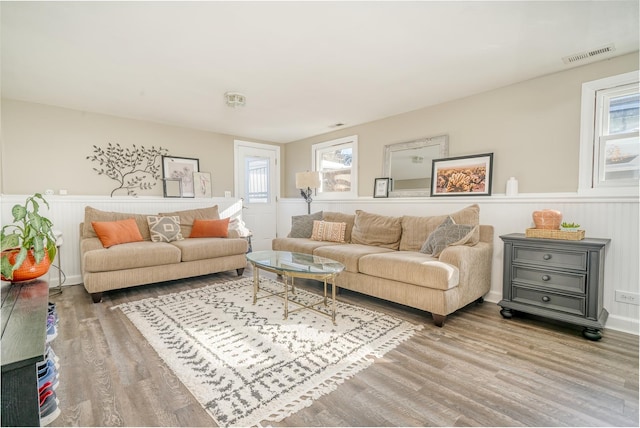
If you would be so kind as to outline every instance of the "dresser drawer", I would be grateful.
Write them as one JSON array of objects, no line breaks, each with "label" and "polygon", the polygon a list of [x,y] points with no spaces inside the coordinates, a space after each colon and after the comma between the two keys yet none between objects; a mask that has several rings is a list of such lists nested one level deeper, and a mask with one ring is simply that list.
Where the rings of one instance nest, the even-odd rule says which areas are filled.
[{"label": "dresser drawer", "polygon": [[581,297],[567,296],[545,291],[514,286],[512,292],[512,301],[529,305],[570,314],[584,316],[586,312],[586,297]]},{"label": "dresser drawer", "polygon": [[576,274],[539,269],[516,266],[512,266],[513,271],[512,275],[513,281],[551,289],[558,291],[565,291],[584,294],[586,291],[586,274]]},{"label": "dresser drawer", "polygon": [[547,249],[535,248],[524,246],[513,246],[513,263],[524,263],[549,267],[559,267],[565,269],[573,269],[586,271],[587,267],[587,253],[578,251],[565,251],[553,249]]}]

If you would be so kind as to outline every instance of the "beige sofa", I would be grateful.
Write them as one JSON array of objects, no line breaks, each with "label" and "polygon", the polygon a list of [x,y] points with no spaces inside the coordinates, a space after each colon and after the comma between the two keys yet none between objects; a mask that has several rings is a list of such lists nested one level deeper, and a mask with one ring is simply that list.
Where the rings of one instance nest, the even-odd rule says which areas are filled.
[{"label": "beige sofa", "polygon": [[[471,231],[462,239],[448,244],[437,257],[420,252],[429,237],[431,242],[447,231],[444,223],[448,216],[416,217],[412,216],[394,217],[384,216],[358,211],[354,215],[331,212],[321,213],[322,220],[333,223],[345,223],[345,243],[317,240],[300,236],[300,231],[293,233],[296,221],[310,222],[309,216],[295,216],[292,231],[288,237],[274,239],[271,246],[275,250],[307,253],[335,260],[345,265],[345,269],[337,278],[337,286],[430,312],[436,326],[443,326],[446,316],[474,301],[482,302],[485,294],[490,290],[493,247],[493,226],[479,225],[479,206],[473,205],[449,215],[457,225],[470,225]],[[439,228],[439,233],[432,235]]]},{"label": "beige sofa", "polygon": [[[167,242],[152,242],[147,215],[100,211],[91,207],[85,207],[85,220],[80,226],[81,267],[84,287],[91,295],[94,303],[100,302],[105,291],[226,271],[235,269],[240,277],[246,265],[247,240],[234,234],[234,230],[229,230],[229,238],[189,238],[194,219],[219,219],[218,208],[215,206],[210,208],[181,211],[173,213],[161,213],[162,216],[180,216],[180,232],[184,239]],[[142,241],[122,243],[105,248],[95,231],[91,222],[111,222],[133,218],[142,237]]]}]

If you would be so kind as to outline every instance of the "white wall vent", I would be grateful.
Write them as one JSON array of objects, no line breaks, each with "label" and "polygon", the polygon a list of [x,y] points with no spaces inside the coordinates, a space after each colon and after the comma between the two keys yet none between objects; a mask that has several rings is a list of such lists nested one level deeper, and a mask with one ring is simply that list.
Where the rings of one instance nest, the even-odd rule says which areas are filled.
[{"label": "white wall vent", "polygon": [[595,49],[588,51],[575,54],[563,57],[562,59],[565,64],[569,64],[580,61],[588,59],[615,51],[615,47],[613,43],[605,46]]}]

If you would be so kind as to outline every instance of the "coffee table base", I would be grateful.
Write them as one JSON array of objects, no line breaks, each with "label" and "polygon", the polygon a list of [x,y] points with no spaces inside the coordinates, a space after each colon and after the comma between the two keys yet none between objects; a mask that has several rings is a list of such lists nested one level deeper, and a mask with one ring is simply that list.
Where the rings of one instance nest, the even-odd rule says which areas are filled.
[{"label": "coffee table base", "polygon": [[[284,299],[284,319],[288,319],[288,314],[302,310],[308,309],[330,318],[335,326],[336,324],[336,294],[337,290],[336,279],[337,274],[301,273],[288,272],[277,269],[269,269],[264,267],[260,267],[252,263],[253,267],[254,286],[253,295],[253,305],[259,299],[274,296],[280,297]],[[291,287],[291,293],[295,295],[295,285],[294,278],[304,278],[322,281],[324,286],[324,294],[322,299],[307,305],[298,302],[294,302],[301,307],[289,311],[289,290]],[[259,281],[259,269],[271,272],[283,277],[284,283],[284,290],[279,292],[274,293],[266,290],[267,296],[257,297],[260,290]],[[331,296],[331,310],[329,314],[316,308],[316,306],[321,305],[328,306],[328,297],[327,288],[328,280],[331,280],[332,285]]]}]

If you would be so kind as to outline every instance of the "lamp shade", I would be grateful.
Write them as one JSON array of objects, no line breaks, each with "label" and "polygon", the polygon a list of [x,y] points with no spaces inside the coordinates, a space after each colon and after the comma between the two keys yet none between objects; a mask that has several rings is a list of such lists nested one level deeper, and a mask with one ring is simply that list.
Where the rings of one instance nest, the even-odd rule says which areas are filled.
[{"label": "lamp shade", "polygon": [[308,171],[306,172],[302,172],[296,173],[296,188],[301,189],[312,188],[314,189],[320,187],[321,181],[320,172],[314,171]]}]

